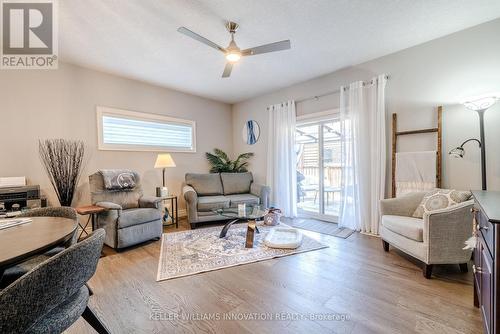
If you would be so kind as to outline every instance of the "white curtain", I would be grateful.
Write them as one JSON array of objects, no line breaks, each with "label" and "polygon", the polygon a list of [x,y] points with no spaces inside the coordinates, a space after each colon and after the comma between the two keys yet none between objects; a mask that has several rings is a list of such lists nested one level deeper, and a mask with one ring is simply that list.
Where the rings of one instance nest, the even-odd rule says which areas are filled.
[{"label": "white curtain", "polygon": [[340,107],[342,138],[341,146],[342,182],[342,192],[339,225],[370,234],[378,234],[379,220],[380,216],[379,209],[379,202],[385,195],[386,155],[385,106],[385,97],[386,75],[380,75],[365,85],[362,81],[351,83],[349,87],[341,87],[340,94]]},{"label": "white curtain", "polygon": [[296,217],[297,213],[296,204],[297,189],[296,182],[296,168],[295,137],[296,114],[294,101],[289,101],[285,103],[272,105],[268,107],[269,117],[269,126],[267,166],[267,183],[271,188],[271,204],[276,207],[282,210],[283,215],[287,217]]}]

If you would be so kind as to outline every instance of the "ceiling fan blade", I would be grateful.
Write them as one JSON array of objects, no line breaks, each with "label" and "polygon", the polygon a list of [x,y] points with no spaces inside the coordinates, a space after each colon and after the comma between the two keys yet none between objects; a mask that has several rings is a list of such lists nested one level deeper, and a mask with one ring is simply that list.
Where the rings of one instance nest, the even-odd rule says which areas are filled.
[{"label": "ceiling fan blade", "polygon": [[225,53],[226,51],[225,49],[215,43],[196,33],[184,27],[180,27],[176,30],[179,32],[200,42],[220,51]]},{"label": "ceiling fan blade", "polygon": [[281,41],[264,45],[259,46],[243,50],[242,52],[242,56],[248,56],[255,55],[272,52],[284,50],[292,48],[291,47],[290,40],[283,40],[285,41]]},{"label": "ceiling fan blade", "polygon": [[222,76],[222,78],[226,78],[230,76],[233,66],[233,63],[227,62],[224,69]]}]

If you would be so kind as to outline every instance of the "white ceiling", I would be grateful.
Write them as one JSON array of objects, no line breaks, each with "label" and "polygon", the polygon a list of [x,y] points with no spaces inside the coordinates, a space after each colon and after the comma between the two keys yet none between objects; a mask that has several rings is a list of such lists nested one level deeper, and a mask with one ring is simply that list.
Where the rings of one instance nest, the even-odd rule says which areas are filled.
[{"label": "white ceiling", "polygon": [[[219,0],[65,0],[60,2],[60,60],[230,103],[234,103],[397,51],[500,17],[500,1],[496,0]],[[178,26],[184,26],[225,47],[230,40],[223,23],[229,18],[241,25],[235,39],[242,49],[290,38],[292,46],[291,50],[243,58],[234,69],[230,78],[221,78],[225,60],[223,54],[177,32]]]}]

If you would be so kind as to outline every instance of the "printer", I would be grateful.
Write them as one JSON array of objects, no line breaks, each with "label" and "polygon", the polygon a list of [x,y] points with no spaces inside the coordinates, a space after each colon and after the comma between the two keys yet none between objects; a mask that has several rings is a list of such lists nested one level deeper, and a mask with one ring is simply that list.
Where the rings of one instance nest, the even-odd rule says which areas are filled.
[{"label": "printer", "polygon": [[40,194],[40,189],[39,185],[30,185],[26,186],[0,187],[0,212],[4,212],[17,211],[24,208],[35,208],[42,207],[47,205],[42,205],[42,200]]}]

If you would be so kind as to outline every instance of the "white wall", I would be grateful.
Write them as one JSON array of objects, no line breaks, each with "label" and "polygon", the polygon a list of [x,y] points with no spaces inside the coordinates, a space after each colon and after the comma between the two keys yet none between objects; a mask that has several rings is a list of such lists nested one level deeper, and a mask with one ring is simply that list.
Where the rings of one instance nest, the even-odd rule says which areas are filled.
[{"label": "white wall", "polygon": [[40,184],[44,193],[48,196],[52,204],[58,203],[38,156],[38,139],[59,138],[81,139],[86,143],[87,163],[84,169],[74,204],[89,203],[88,175],[99,169],[112,168],[129,168],[137,171],[142,175],[145,194],[153,195],[157,186],[161,185],[161,171],[153,168],[157,152],[99,151],[97,145],[96,105],[108,106],[129,110],[167,115],[197,121],[197,153],[171,153],[178,167],[167,169],[167,185],[173,193],[180,194],[180,188],[186,172],[207,172],[209,168],[203,153],[217,147],[232,153],[231,122],[232,118],[230,105],[167,89],[67,64],[61,64],[58,70],[40,71],[36,70],[14,71],[0,71],[0,176],[26,176],[31,184]]},{"label": "white wall", "polygon": [[[251,163],[251,168],[259,182],[265,182],[268,128],[266,106],[292,99],[298,100],[338,89],[342,85],[359,80],[368,80],[379,73],[387,73],[390,77],[387,86],[387,108],[388,152],[389,148],[391,113],[398,113],[399,129],[404,130],[435,127],[435,107],[443,104],[443,151],[447,152],[453,147],[460,145],[463,140],[472,137],[479,137],[479,128],[477,115],[458,104],[462,97],[500,91],[500,18],[493,21],[411,48],[333,73],[262,96],[233,105],[233,149],[235,153],[251,151],[256,154]],[[448,155],[444,155],[444,186],[462,189],[480,189],[479,149],[471,143],[466,148],[466,157],[462,160],[450,159]],[[489,189],[500,189],[500,150],[498,146],[500,139],[500,103],[487,111],[485,129],[486,133],[488,177]],[[297,104],[297,114],[300,115],[338,107],[338,94]],[[430,134],[401,138],[399,151],[426,150],[435,148],[435,135]],[[252,146],[246,145],[241,138],[241,129],[248,119],[255,119],[260,125],[262,134],[258,143]],[[388,190],[390,183],[390,175],[388,170]]]}]

